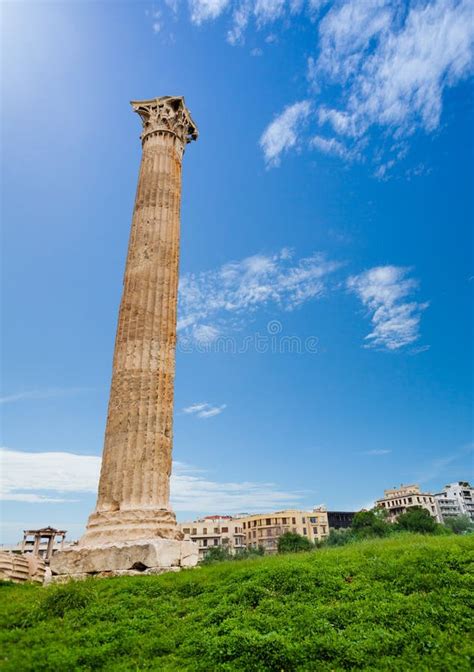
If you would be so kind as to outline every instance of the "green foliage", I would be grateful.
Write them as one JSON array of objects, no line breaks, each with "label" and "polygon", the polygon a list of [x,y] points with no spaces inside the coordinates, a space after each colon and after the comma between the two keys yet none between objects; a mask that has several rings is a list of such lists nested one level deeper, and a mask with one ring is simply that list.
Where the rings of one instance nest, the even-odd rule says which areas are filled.
[{"label": "green foliage", "polygon": [[343,546],[356,540],[356,536],[351,528],[346,528],[348,529],[331,530],[328,537],[327,537],[320,543],[320,547],[326,547]]},{"label": "green foliage", "polygon": [[259,547],[256,549],[247,549],[239,550],[233,555],[227,547],[210,547],[208,551],[207,551],[201,564],[204,565],[212,564],[216,562],[242,560],[256,557],[260,557],[264,555],[264,551],[263,547]]},{"label": "green foliage", "polygon": [[206,552],[203,559],[202,564],[209,564],[213,563],[232,559],[231,553],[227,547],[219,546],[214,547],[210,547]]},{"label": "green foliage", "polygon": [[113,672],[147,671],[164,672],[337,672],[360,669],[369,672],[439,672],[443,671],[469,672],[472,668],[472,646],[470,642],[474,544],[474,535],[439,536],[398,533],[384,539],[371,538],[335,548],[323,548],[315,552],[221,562],[178,573],[91,580],[46,588],[36,585],[1,586],[0,591],[0,644],[5,672],[73,672],[77,670]]},{"label": "green foliage", "polygon": [[474,531],[474,525],[469,515],[460,515],[456,516],[450,517],[445,520],[445,526],[451,531],[457,534],[461,534]]},{"label": "green foliage", "polygon": [[42,607],[43,611],[50,616],[56,616],[63,617],[67,613],[74,610],[82,610],[89,605],[94,598],[94,586],[90,581],[86,582],[72,581],[63,585],[52,586],[47,592]]},{"label": "green foliage", "polygon": [[369,511],[361,511],[355,514],[352,523],[352,530],[358,538],[383,537],[391,533],[391,525],[385,521],[385,517],[382,512],[371,510]]},{"label": "green foliage", "polygon": [[399,530],[418,533],[434,533],[437,531],[438,525],[425,508],[415,506],[417,507],[412,507],[398,517],[396,525]]},{"label": "green foliage", "polygon": [[313,549],[314,545],[305,537],[296,533],[290,532],[286,532],[278,538],[278,553],[290,553],[306,551]]}]

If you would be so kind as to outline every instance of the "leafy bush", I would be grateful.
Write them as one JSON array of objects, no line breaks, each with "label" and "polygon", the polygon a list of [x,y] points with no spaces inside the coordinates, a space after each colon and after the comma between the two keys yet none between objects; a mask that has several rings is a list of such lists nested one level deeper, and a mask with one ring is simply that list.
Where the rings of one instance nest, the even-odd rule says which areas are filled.
[{"label": "leafy bush", "polygon": [[445,526],[451,531],[457,534],[461,534],[474,531],[474,524],[471,519],[469,515],[460,515],[447,518],[444,522]]},{"label": "leafy bush", "polygon": [[264,547],[259,547],[255,549],[245,549],[239,550],[233,555],[227,547],[210,547],[208,551],[207,551],[201,564],[204,565],[212,564],[218,562],[233,560],[242,560],[256,557],[260,557],[264,555]]},{"label": "leafy bush", "polygon": [[376,537],[383,537],[388,535],[392,531],[390,523],[387,523],[382,512],[375,510],[371,510],[369,511],[361,511],[355,514],[352,523],[352,529],[358,538]]},{"label": "leafy bush", "polygon": [[313,549],[314,545],[305,537],[296,533],[291,532],[287,532],[278,537],[278,553],[283,553],[307,551]]},{"label": "leafy bush", "polygon": [[421,535],[398,533],[384,539],[372,538],[337,548],[325,548],[312,552],[217,563],[197,569],[156,576],[141,576],[100,579],[45,588],[33,584],[2,587],[0,643],[4,672],[70,672],[74,670],[188,672],[294,672],[361,670],[384,672],[446,672],[470,672],[472,648],[470,641],[473,582],[474,535]]},{"label": "leafy bush", "polygon": [[343,546],[349,543],[356,541],[356,536],[351,528],[346,528],[348,529],[331,530],[328,536],[320,543],[320,547],[324,547]]},{"label": "leafy bush", "polygon": [[399,516],[396,523],[397,529],[405,531],[419,533],[435,533],[438,527],[437,523],[427,510],[421,507],[416,506],[410,508],[404,513]]}]

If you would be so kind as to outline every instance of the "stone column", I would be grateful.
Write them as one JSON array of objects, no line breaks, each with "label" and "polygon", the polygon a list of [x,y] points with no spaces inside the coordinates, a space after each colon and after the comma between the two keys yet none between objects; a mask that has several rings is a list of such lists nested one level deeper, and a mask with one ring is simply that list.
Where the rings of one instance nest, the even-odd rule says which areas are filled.
[{"label": "stone column", "polygon": [[89,521],[83,542],[138,539],[153,536],[176,538],[180,535],[169,502],[169,485],[172,455],[172,440],[180,223],[181,177],[182,157],[186,144],[197,138],[197,130],[182,97],[167,97],[132,102],[133,109],[140,115],[143,123],[141,164],[132,223],[116,337],[111,388],[97,506]]},{"label": "stone column", "polygon": [[163,570],[197,563],[197,549],[194,543],[184,540],[169,504],[169,486],[172,456],[172,435],[180,227],[181,163],[186,144],[197,138],[198,132],[182,97],[167,96],[144,101],[132,101],[132,107],[143,119],[142,156],[133,216],[115,344],[112,378],[97,504],[89,519],[86,532],[77,547],[56,553],[51,560],[53,575]]}]

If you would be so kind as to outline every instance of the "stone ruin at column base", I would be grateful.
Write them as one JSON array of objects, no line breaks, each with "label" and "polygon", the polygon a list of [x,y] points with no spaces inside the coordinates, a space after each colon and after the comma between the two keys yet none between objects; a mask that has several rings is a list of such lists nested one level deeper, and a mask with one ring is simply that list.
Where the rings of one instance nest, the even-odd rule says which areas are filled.
[{"label": "stone ruin at column base", "polygon": [[[181,569],[196,566],[198,559],[197,545],[189,540],[184,540],[175,523],[172,528],[151,530],[147,525],[137,526],[132,534],[129,526],[125,524],[123,530],[117,519],[128,517],[126,512],[120,512],[122,516],[112,515],[110,528],[90,532],[92,518],[98,514],[92,514],[89,520],[88,531],[76,546],[72,546],[55,554],[51,560],[52,582],[61,582],[70,578],[82,579],[91,576],[105,577],[110,576],[149,574],[158,574],[169,571],[177,571]],[[129,511],[132,516],[137,512]],[[156,534],[170,535],[161,537]]]},{"label": "stone ruin at column base", "polygon": [[171,469],[180,224],[180,206],[182,157],[187,143],[197,139],[198,132],[182,97],[166,96],[132,103],[133,108],[142,118],[142,157],[134,210],[115,345],[111,387],[97,505],[89,519],[86,532],[77,545],[55,553],[50,562],[54,582],[71,577],[104,576],[172,571],[197,565],[198,549],[194,542],[183,539],[169,504],[169,484]]}]

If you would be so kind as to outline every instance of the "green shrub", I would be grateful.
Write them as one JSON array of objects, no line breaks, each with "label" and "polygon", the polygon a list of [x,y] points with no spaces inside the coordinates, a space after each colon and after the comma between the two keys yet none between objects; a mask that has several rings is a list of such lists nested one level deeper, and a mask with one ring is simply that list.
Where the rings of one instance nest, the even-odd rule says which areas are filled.
[{"label": "green shrub", "polygon": [[461,534],[474,531],[474,524],[471,519],[469,515],[460,515],[458,516],[448,517],[444,523],[447,528],[452,532],[457,534]]},{"label": "green shrub", "polygon": [[291,553],[304,551],[308,551],[314,548],[314,545],[305,537],[296,533],[290,532],[286,532],[278,538],[278,553]]},{"label": "green shrub", "polygon": [[438,526],[435,520],[426,509],[416,506],[409,509],[398,517],[396,524],[397,529],[404,531],[419,533],[436,533]]},{"label": "green shrub", "polygon": [[387,523],[383,514],[383,513],[376,510],[372,510],[368,511],[361,511],[355,514],[352,523],[352,530],[358,538],[379,537],[387,536],[391,531],[391,525]]},{"label": "green shrub", "polygon": [[320,545],[322,547],[329,546],[327,547],[339,546],[343,546],[356,540],[354,533],[351,528],[346,529],[331,530],[328,536],[324,539]]}]

